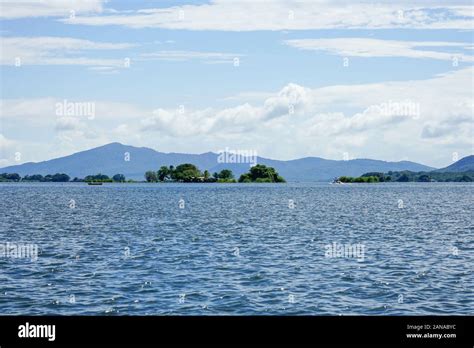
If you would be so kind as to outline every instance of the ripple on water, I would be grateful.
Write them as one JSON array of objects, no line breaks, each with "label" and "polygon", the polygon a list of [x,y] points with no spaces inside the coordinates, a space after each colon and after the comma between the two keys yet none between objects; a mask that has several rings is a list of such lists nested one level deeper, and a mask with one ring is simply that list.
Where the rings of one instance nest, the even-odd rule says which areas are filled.
[{"label": "ripple on water", "polygon": [[[80,184],[0,184],[0,242],[36,243],[41,251],[37,260],[0,258],[0,311],[5,314],[162,315],[270,314],[351,315],[426,315],[471,314],[474,307],[473,287],[474,239],[472,184],[388,184],[341,187],[323,184],[251,185],[105,185],[96,190]],[[326,246],[334,243],[365,245],[363,262],[349,256],[326,257]],[[178,202],[182,197],[186,203],[184,209],[179,209]],[[76,208],[70,209],[67,202],[75,200]],[[288,199],[294,200],[295,208],[289,209]],[[398,199],[404,200],[404,209],[398,208]]]}]

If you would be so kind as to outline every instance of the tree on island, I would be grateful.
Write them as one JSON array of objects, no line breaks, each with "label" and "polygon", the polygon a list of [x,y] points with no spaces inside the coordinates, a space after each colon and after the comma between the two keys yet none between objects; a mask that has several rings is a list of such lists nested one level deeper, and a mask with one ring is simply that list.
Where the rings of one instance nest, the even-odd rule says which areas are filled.
[{"label": "tree on island", "polygon": [[399,182],[406,182],[410,181],[410,179],[407,174],[403,173],[405,174],[403,174],[396,180]]},{"label": "tree on island", "polygon": [[234,175],[232,171],[228,169],[224,169],[220,171],[222,172],[216,173],[215,172],[216,176],[215,179],[212,180],[221,183],[236,183],[236,180],[234,179]]},{"label": "tree on island", "polygon": [[145,178],[147,182],[161,182],[166,181],[189,182],[205,182],[209,183],[216,182],[224,183],[229,182],[236,182],[232,171],[228,169],[223,169],[220,173],[215,172],[212,176],[208,170],[201,171],[197,166],[189,163],[177,165],[176,168],[172,166],[167,167],[162,165],[157,172],[151,171],[147,171],[145,174]]},{"label": "tree on island", "polygon": [[252,182],[263,183],[282,183],[286,182],[284,178],[279,175],[274,168],[265,166],[265,165],[258,164],[250,168],[249,173],[243,174],[239,177],[239,182],[244,183]]},{"label": "tree on island", "polygon": [[163,181],[166,179],[171,179],[171,175],[173,172],[174,169],[171,165],[170,168],[163,166],[157,171],[157,177],[159,181]]},{"label": "tree on island", "polygon": [[170,180],[184,182],[188,182],[197,181],[204,176],[196,166],[192,164],[187,163],[185,164],[179,164],[176,168],[171,165],[168,167],[162,165],[157,172],[151,171],[146,171],[145,176],[147,182],[154,182]]},{"label": "tree on island", "polygon": [[372,182],[384,182],[391,181],[390,173],[392,172],[387,173],[387,175],[381,172],[370,172],[362,175],[361,177],[374,177],[369,181]]},{"label": "tree on island", "polygon": [[176,181],[189,182],[195,181],[197,179],[203,176],[199,169],[194,165],[193,164],[185,163],[186,164],[181,164],[176,167],[173,172],[173,177]]},{"label": "tree on island", "polygon": [[417,181],[420,182],[429,182],[431,181],[431,177],[428,175],[424,174],[424,175],[419,176]]},{"label": "tree on island", "polygon": [[153,171],[147,171],[145,174],[145,178],[147,182],[157,182],[157,174]]},{"label": "tree on island", "polygon": [[98,173],[100,174],[93,175],[89,175],[84,178],[84,181],[87,182],[112,182],[113,180],[106,175],[104,174]]},{"label": "tree on island", "polygon": [[21,176],[19,174],[15,173],[4,173],[0,174],[0,182],[8,182],[10,181],[17,182],[21,180]]},{"label": "tree on island", "polygon": [[116,182],[125,182],[126,180],[125,176],[122,174],[115,174],[112,178],[113,181]]},{"label": "tree on island", "polygon": [[234,178],[234,176],[231,170],[225,169],[223,169],[218,175],[218,179],[220,179],[229,180]]},{"label": "tree on island", "polygon": [[70,178],[67,174],[61,173],[57,173],[53,175],[51,179],[52,182],[69,182]]},{"label": "tree on island", "polygon": [[33,182],[68,182],[70,181],[70,177],[66,174],[62,173],[57,173],[53,175],[49,174],[43,177],[41,174],[26,175],[21,179],[22,181]]},{"label": "tree on island", "polygon": [[35,181],[39,182],[44,181],[44,177],[40,174],[35,174],[33,175],[25,175],[22,180],[23,181]]}]

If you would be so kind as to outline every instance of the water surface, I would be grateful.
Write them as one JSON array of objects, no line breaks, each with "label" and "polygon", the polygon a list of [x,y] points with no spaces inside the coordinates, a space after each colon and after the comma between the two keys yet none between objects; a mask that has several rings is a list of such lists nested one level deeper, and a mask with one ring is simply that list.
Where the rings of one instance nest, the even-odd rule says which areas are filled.
[{"label": "water surface", "polygon": [[[88,186],[82,183],[51,184],[47,183],[2,183],[0,187],[0,243],[35,243],[39,249],[38,259],[0,257],[0,314],[169,315],[415,315],[474,314],[474,224],[473,183],[430,183],[330,185],[325,183],[263,184],[108,184],[101,186]],[[363,245],[363,259],[349,256],[327,257],[327,244]]]}]

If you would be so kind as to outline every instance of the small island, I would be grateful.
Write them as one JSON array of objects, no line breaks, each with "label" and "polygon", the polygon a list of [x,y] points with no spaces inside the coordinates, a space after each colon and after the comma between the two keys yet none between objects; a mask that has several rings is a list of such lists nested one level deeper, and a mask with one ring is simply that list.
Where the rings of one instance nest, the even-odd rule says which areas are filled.
[{"label": "small island", "polygon": [[103,174],[89,175],[82,179],[76,177],[71,180],[70,176],[66,174],[62,173],[50,174],[44,176],[40,174],[28,175],[22,177],[17,173],[2,173],[0,176],[0,182],[76,182],[99,183],[108,183],[116,182],[114,183],[136,182],[132,180],[127,180],[123,174],[116,174],[111,177]]},{"label": "small island", "polygon": [[[192,164],[187,163],[185,164],[181,164],[175,167],[171,164],[169,167],[163,166],[156,172],[152,171],[147,171],[145,174],[145,178],[147,182],[181,182],[190,183],[194,182],[201,183],[235,183],[237,182],[232,171],[228,169],[224,169],[211,175],[208,170],[200,171],[199,168]],[[249,169],[249,172],[241,175],[238,180],[239,183],[283,183],[287,181],[279,175],[274,168],[258,164]]]},{"label": "small island", "polygon": [[334,179],[334,183],[368,183],[391,182],[474,182],[474,171],[468,171],[459,173],[451,172],[423,172],[401,171],[389,171],[388,173],[374,172],[365,173],[359,177],[342,176]]},{"label": "small island", "polygon": [[239,179],[239,183],[248,183],[252,182],[261,183],[284,183],[287,181],[279,175],[273,167],[269,167],[262,165],[258,164],[250,168],[249,172],[241,175]]},{"label": "small island", "polygon": [[[279,175],[274,168],[263,165],[256,165],[250,168],[248,173],[242,174],[237,181],[232,171],[228,169],[224,169],[211,175],[208,170],[201,171],[193,164],[186,163],[176,166],[170,165],[169,167],[163,166],[157,171],[147,171],[144,175],[145,181],[149,183],[166,182],[201,183],[285,183],[287,181]],[[0,182],[85,182],[91,185],[106,183],[134,183],[138,182],[127,178],[122,174],[116,174],[111,177],[104,174],[88,175],[84,178],[75,178],[71,180],[70,176],[63,173],[49,174],[44,176],[40,174],[28,175],[22,177],[17,173],[2,173],[0,176]]]}]

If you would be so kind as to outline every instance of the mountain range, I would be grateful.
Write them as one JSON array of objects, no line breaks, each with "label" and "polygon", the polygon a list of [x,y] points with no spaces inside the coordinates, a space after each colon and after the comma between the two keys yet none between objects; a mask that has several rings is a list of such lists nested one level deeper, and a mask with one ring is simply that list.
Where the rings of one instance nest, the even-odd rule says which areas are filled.
[{"label": "mountain range", "polygon": [[[249,170],[250,163],[219,163],[219,154],[211,152],[200,154],[168,153],[159,152],[149,148],[124,145],[117,142],[75,153],[71,155],[41,162],[30,162],[18,165],[1,168],[0,172],[11,173],[17,173],[21,175],[65,173],[72,177],[82,178],[88,175],[101,173],[111,176],[118,173],[123,174],[129,179],[144,180],[144,173],[149,170],[158,170],[161,166],[178,165],[184,163],[192,163],[202,170],[208,169],[211,173],[225,169],[231,169],[236,177]],[[307,157],[299,159],[284,161],[257,157],[257,163],[273,167],[288,181],[322,181],[329,180],[342,175],[351,176],[359,176],[368,172],[382,172],[407,170],[416,172],[423,171],[430,171],[436,169],[425,165],[408,161],[389,162],[380,160],[366,159],[338,160],[330,160],[317,157]],[[474,169],[474,156],[469,156],[448,167],[437,170],[442,171],[460,171]]]}]

